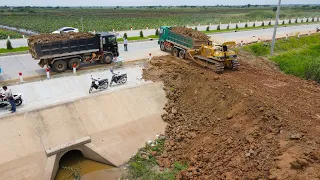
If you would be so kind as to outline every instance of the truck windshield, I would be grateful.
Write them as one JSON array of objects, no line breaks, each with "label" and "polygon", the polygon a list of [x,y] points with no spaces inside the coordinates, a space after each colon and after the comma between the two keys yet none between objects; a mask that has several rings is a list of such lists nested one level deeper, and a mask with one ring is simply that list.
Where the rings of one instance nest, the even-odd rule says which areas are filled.
[{"label": "truck windshield", "polygon": [[108,38],[108,42],[112,43],[116,43],[116,37],[115,36],[111,36],[109,37]]}]

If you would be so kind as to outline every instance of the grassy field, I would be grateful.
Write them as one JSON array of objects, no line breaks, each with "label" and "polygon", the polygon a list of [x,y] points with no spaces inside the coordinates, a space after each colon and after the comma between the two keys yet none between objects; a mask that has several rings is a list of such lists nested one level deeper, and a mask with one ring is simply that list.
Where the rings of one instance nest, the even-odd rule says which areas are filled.
[{"label": "grassy field", "polygon": [[[51,32],[59,28],[66,26],[70,26],[82,29],[80,18],[83,18],[84,31],[96,30],[97,31],[111,31],[113,28],[117,30],[128,30],[131,26],[135,29],[143,29],[147,27],[152,28],[157,28],[162,25],[166,25],[175,26],[175,25],[184,26],[188,24],[188,26],[201,24],[206,25],[210,23],[214,24],[244,21],[264,20],[276,17],[272,7],[252,7],[248,8],[230,7],[157,7],[124,8],[120,7],[118,8],[48,8],[14,9],[4,9],[0,10],[0,24],[5,25],[32,30],[39,32]],[[282,7],[280,18],[311,17],[319,16],[320,9],[312,7],[299,8],[289,7]]]},{"label": "grassy field", "polygon": [[2,29],[0,27],[0,39],[7,39],[9,34],[10,36],[11,39],[22,38],[22,35],[19,33],[14,31]]},{"label": "grassy field", "polygon": [[[287,40],[283,39],[276,42],[275,51],[275,56],[269,57],[269,59],[273,60],[279,65],[280,69],[286,73],[295,75],[302,78],[314,80],[320,83],[320,34],[313,35],[299,38],[295,37],[292,37]],[[257,43],[244,47],[245,50],[249,51],[258,56],[268,56],[270,52],[270,46],[265,46],[265,43]]]},{"label": "grassy field", "polygon": [[9,50],[5,48],[0,48],[0,54],[5,53],[15,52],[28,51],[28,47],[17,47],[19,48],[14,48]]}]

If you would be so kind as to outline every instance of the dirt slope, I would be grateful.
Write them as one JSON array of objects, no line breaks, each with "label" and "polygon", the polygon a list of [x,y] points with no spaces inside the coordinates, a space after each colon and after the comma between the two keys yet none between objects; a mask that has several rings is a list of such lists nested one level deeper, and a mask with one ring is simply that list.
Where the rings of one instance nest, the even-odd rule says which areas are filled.
[{"label": "dirt slope", "polygon": [[320,88],[318,84],[283,74],[271,63],[267,62],[263,59],[257,59],[240,54],[241,69],[235,72],[227,71],[223,75],[218,75],[208,69],[204,69],[186,61],[169,56],[154,57],[149,66],[144,72],[144,78],[164,82],[169,101],[165,108],[167,112],[162,118],[169,124],[166,129],[167,141],[165,151],[158,159],[159,166],[170,167],[174,161],[187,162],[189,165],[189,169],[180,173],[176,179],[226,179],[231,180],[240,179],[291,179],[312,180],[319,179],[320,174]]}]

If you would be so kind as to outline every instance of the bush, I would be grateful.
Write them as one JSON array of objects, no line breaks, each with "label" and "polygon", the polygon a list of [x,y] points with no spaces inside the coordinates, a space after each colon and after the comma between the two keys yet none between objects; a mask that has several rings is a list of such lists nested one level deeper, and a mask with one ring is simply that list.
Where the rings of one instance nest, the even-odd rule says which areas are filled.
[{"label": "bush", "polygon": [[295,19],[295,23],[298,23],[298,19]]},{"label": "bush", "polygon": [[271,20],[268,24],[268,26],[271,26]]},{"label": "bush", "polygon": [[129,38],[127,36],[127,33],[124,33],[123,38],[125,39]]},{"label": "bush", "polygon": [[263,21],[261,26],[264,27],[265,25]]},{"label": "bush", "polygon": [[229,24],[226,29],[229,29],[229,27],[230,29]]},{"label": "bush", "polygon": [[309,18],[307,18],[306,22],[309,22]]},{"label": "bush", "polygon": [[207,25],[206,31],[210,31],[210,27],[208,26]]},{"label": "bush", "polygon": [[315,18],[312,18],[312,22],[316,21],[315,20]]},{"label": "bush", "polygon": [[258,56],[264,56],[268,54],[269,54],[270,50],[270,47],[269,46],[265,46],[263,43],[258,43],[254,44],[247,46],[244,47],[246,51],[247,50],[251,52],[255,55]]},{"label": "bush", "polygon": [[245,25],[245,28],[249,27],[248,26],[247,22]]},{"label": "bush", "polygon": [[236,25],[236,29],[238,29],[239,28],[237,23]]},{"label": "bush", "polygon": [[282,25],[286,24],[285,23],[285,21],[282,21]]},{"label": "bush", "polygon": [[159,36],[159,30],[157,28],[155,34],[157,36]]},{"label": "bush", "polygon": [[7,49],[9,50],[13,49],[12,45],[10,40],[8,39],[6,43]]},{"label": "bush", "polygon": [[220,30],[220,25],[218,25],[217,28],[217,30]]},{"label": "bush", "polygon": [[141,29],[140,33],[140,37],[144,37],[143,32]]},{"label": "bush", "polygon": [[305,72],[305,78],[307,79],[311,79],[317,81],[319,84],[320,82],[320,59],[319,56],[316,60],[315,58],[313,62],[312,60],[309,64],[306,65]]},{"label": "bush", "polygon": [[292,23],[290,18],[289,23],[290,25]]},{"label": "bush", "polygon": [[196,26],[195,28],[196,32],[198,30]]},{"label": "bush", "polygon": [[253,27],[255,27],[256,26],[254,22]]}]

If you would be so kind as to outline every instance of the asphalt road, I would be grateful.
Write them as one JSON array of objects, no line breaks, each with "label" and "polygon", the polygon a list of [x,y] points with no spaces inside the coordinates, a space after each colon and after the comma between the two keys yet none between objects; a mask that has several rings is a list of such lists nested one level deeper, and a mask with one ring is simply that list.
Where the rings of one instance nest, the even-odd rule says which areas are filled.
[{"label": "asphalt road", "polygon": [[[33,76],[40,75],[46,75],[46,69],[38,66],[38,61],[33,59],[30,54],[23,54],[21,55],[6,56],[0,57],[0,66],[2,69],[2,73],[0,76],[0,81],[6,80],[15,79],[19,78],[19,72],[23,73],[23,77]],[[121,57],[126,61],[131,61],[139,59],[148,58],[150,53],[155,56],[165,54],[161,51],[160,51],[156,41],[149,41],[145,42],[140,42],[132,43],[128,45],[128,51],[123,51],[123,45],[119,45],[119,52]],[[88,64],[88,66],[92,66],[95,64]]]},{"label": "asphalt road", "polygon": [[[140,31],[142,30],[134,30],[134,28],[131,32],[131,30],[123,31],[116,31],[114,32],[119,34],[118,37],[123,37],[124,33],[127,33],[128,38],[129,37],[133,37],[140,36]],[[238,24],[238,27],[241,28],[245,27],[246,22],[235,22],[237,23],[221,24],[220,28],[223,29],[227,29],[228,24],[230,29],[235,28],[236,28],[236,24]],[[15,47],[27,46],[27,40],[26,38],[24,39],[11,39],[12,46]],[[143,33],[145,37],[152,35],[155,35],[155,29],[142,29]],[[258,27],[262,25],[262,21],[256,21],[256,22],[247,22],[248,26],[248,27],[252,27],[254,23],[255,23],[256,27]],[[200,31],[205,31],[208,26],[208,25],[198,25],[197,28]],[[6,48],[6,40],[0,40],[0,48]],[[209,25],[210,29],[211,30],[216,30],[218,25],[216,24],[211,24],[213,25]],[[289,20],[288,19],[284,20],[279,20],[280,23],[285,20],[285,24],[289,24]],[[298,19],[298,22],[304,21],[305,23],[306,19],[307,18],[301,18],[303,19]],[[186,25],[186,27],[189,27],[194,29],[196,26],[190,26]],[[264,21],[264,24],[266,25],[270,22],[268,21]],[[295,22],[295,19],[291,19],[292,23]],[[274,25],[275,21],[271,21],[271,24]],[[313,18],[309,18],[310,23],[312,19]]]},{"label": "asphalt road", "polygon": [[[37,65],[38,61],[33,59],[30,54],[24,54],[22,55],[17,55],[0,57],[0,66],[2,69],[2,73],[0,76],[0,81],[6,80],[15,79],[19,78],[18,73],[22,72],[24,77],[38,75],[45,75],[45,69],[41,68]],[[235,41],[239,43],[240,41],[247,42],[257,41],[258,38],[265,39],[271,39],[273,33],[273,29],[261,29],[259,30],[245,31],[224,33],[214,34],[210,35],[212,40],[218,43],[222,43],[228,41]],[[165,54],[159,50],[159,45],[158,47],[157,41],[147,41],[143,42],[130,43],[128,47],[128,52],[123,51],[123,45],[120,44],[119,47],[120,56],[124,58],[126,62],[138,59],[147,58],[150,52],[153,56]],[[306,33],[310,31],[315,32],[315,28],[320,27],[320,24],[311,24],[309,25],[294,26],[282,27],[278,28],[277,37],[285,37],[286,34],[295,35],[298,33]]]}]

